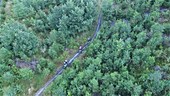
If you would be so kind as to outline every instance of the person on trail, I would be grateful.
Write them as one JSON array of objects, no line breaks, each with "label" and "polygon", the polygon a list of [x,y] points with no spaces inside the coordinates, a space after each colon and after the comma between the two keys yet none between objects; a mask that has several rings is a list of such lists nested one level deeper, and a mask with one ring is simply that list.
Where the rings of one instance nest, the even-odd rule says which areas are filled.
[{"label": "person on trail", "polygon": [[80,46],[79,49],[79,51],[82,51],[82,48],[84,47]]},{"label": "person on trail", "polygon": [[79,51],[81,53],[83,47],[81,46],[80,45],[78,53]]},{"label": "person on trail", "polygon": [[90,37],[86,40],[88,40],[88,42],[92,40],[91,39]]},{"label": "person on trail", "polygon": [[66,68],[68,63],[68,60],[65,60],[64,63],[64,68]]}]

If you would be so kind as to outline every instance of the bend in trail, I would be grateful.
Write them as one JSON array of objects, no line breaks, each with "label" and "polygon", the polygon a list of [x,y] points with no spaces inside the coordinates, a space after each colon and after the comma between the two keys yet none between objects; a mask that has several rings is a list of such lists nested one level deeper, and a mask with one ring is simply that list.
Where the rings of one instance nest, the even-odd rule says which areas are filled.
[{"label": "bend in trail", "polygon": [[99,31],[101,24],[101,14],[99,14],[98,21],[97,25],[96,30],[91,38],[82,46],[81,50],[79,49],[75,54],[69,61],[68,59],[68,62],[66,66],[62,65],[64,66],[60,67],[60,69],[56,71],[56,73],[48,82],[47,81],[45,85],[38,90],[35,94],[35,96],[40,96],[43,92],[48,86],[49,84],[50,86],[51,82],[53,82],[64,70],[64,69],[70,65],[71,65],[71,64],[74,60],[75,59],[82,53],[83,50],[84,51],[95,38],[96,38],[97,34]]}]

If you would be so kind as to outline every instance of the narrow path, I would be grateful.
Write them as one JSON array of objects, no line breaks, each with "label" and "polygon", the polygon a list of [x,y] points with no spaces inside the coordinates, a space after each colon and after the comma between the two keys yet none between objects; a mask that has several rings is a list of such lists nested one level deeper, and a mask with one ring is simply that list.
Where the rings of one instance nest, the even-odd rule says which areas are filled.
[{"label": "narrow path", "polygon": [[89,38],[87,42],[83,45],[81,49],[80,48],[70,60],[69,58],[67,65],[63,65],[59,70],[57,70],[55,75],[47,82],[46,83],[45,85],[38,90],[35,94],[35,96],[41,96],[41,95],[43,92],[48,86],[48,85],[52,84],[50,83],[53,82],[61,73],[62,75],[62,73],[66,67],[70,66],[72,63],[82,52],[83,51],[87,48],[92,41],[96,38],[97,34],[99,31],[101,24],[101,14],[99,14],[97,26],[96,30],[91,38]]}]

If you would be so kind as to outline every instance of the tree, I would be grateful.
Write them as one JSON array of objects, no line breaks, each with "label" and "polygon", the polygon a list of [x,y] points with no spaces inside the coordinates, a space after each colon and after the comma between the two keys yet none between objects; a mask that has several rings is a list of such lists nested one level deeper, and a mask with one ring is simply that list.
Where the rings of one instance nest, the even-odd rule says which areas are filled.
[{"label": "tree", "polygon": [[31,70],[27,68],[24,68],[19,70],[19,74],[23,80],[31,80],[33,76],[33,74],[32,70]]},{"label": "tree", "polygon": [[64,32],[67,37],[70,36],[70,35],[75,37],[75,34],[89,30],[91,25],[94,21],[94,17],[96,16],[96,11],[94,10],[89,10],[91,9],[95,9],[95,5],[94,7],[96,1],[89,1],[89,2],[84,0],[80,1],[76,1],[68,0],[67,2],[60,6],[56,6],[54,9],[52,14],[50,15],[49,16],[49,20],[52,27],[59,31]]},{"label": "tree", "polygon": [[28,56],[32,56],[33,55],[38,51],[38,47],[37,49],[38,45],[39,42],[38,39],[33,33],[29,32],[19,32],[16,34],[15,41],[13,43],[13,48],[14,52],[16,55],[25,54]]},{"label": "tree", "polygon": [[64,48],[63,47],[61,44],[57,43],[54,42],[52,45],[52,47],[51,45],[48,52],[49,56],[50,56],[54,59],[57,58],[60,53],[62,53]]},{"label": "tree", "polygon": [[0,62],[3,63],[7,64],[9,60],[12,56],[11,52],[3,47],[0,49],[0,58],[1,58]]},{"label": "tree", "polygon": [[158,46],[162,44],[162,32],[164,31],[164,27],[162,25],[155,23],[155,24],[151,26],[151,30],[152,34],[151,38],[147,43],[147,45],[151,47],[153,49],[154,49]]},{"label": "tree", "polygon": [[29,18],[34,15],[35,15],[35,12],[33,7],[29,5],[28,7],[28,5],[26,6],[23,2],[23,0],[22,1],[16,0],[15,0],[14,5],[12,9],[13,13],[13,17],[17,19],[21,19],[20,20],[25,18]]},{"label": "tree", "polygon": [[28,30],[24,25],[18,22],[9,21],[9,22],[4,25],[1,31],[1,36],[0,38],[2,43],[1,46],[4,46],[2,47],[9,49],[7,50],[12,50],[13,53],[14,51],[15,56],[19,56],[22,57],[22,55],[30,56],[34,55],[37,51],[39,42],[38,38],[31,32],[29,31]]}]

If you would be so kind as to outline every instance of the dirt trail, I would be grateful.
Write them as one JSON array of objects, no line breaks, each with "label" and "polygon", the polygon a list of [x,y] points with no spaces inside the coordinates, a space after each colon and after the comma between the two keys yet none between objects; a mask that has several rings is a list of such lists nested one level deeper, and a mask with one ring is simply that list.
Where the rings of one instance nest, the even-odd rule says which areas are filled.
[{"label": "dirt trail", "polygon": [[45,85],[38,90],[35,94],[35,96],[41,96],[43,91],[57,78],[61,73],[62,75],[62,73],[66,67],[70,66],[72,63],[82,52],[83,51],[87,48],[92,41],[96,38],[97,34],[99,31],[101,24],[101,14],[99,14],[97,27],[96,30],[91,38],[83,45],[81,49],[80,48],[70,60],[69,58],[67,65],[62,65],[64,66],[60,67],[60,69],[56,71],[56,73],[48,82],[47,81]]}]

